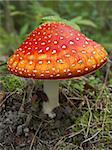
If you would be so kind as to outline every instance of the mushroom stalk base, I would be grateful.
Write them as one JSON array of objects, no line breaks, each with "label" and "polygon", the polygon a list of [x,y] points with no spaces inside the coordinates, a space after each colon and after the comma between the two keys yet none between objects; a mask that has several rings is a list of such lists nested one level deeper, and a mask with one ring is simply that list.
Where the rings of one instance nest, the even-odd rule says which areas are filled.
[{"label": "mushroom stalk base", "polygon": [[43,111],[46,115],[47,113],[50,118],[54,118],[56,116],[55,113],[52,112],[54,108],[58,107],[59,105],[59,81],[57,80],[48,80],[44,81],[44,91],[46,94],[48,98],[48,101],[47,102],[43,102]]}]

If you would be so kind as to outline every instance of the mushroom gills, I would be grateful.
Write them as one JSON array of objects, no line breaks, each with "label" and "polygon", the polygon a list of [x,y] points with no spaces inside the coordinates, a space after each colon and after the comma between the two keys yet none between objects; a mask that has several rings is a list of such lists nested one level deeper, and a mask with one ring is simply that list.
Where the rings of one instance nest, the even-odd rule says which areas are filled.
[{"label": "mushroom gills", "polygon": [[53,109],[59,106],[59,80],[45,80],[44,83],[44,91],[46,94],[48,98],[48,100],[46,103],[44,100],[43,105],[43,111],[46,115],[47,113],[50,118],[54,118],[56,115],[53,111]]}]

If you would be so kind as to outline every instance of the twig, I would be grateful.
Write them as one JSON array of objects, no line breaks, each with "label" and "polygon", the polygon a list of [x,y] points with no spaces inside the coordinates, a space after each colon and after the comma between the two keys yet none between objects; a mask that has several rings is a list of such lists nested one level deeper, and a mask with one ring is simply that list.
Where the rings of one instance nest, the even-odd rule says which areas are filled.
[{"label": "twig", "polygon": [[11,144],[12,150],[16,150],[15,149],[12,143]]},{"label": "twig", "polygon": [[7,99],[17,92],[17,90],[16,90],[10,94],[0,103],[0,108],[7,100]]},{"label": "twig", "polygon": [[3,144],[1,143],[0,142],[0,146],[4,148]]},{"label": "twig", "polygon": [[41,125],[42,127],[42,122],[41,122],[37,130],[36,131],[34,136],[31,142],[29,150],[32,150],[32,147],[37,134],[39,132]]},{"label": "twig", "polygon": [[85,128],[81,129],[80,131],[71,133],[68,137],[69,138],[71,138],[79,134],[86,129],[83,129]]},{"label": "twig", "polygon": [[28,126],[29,125],[32,118],[32,114],[31,113],[27,115],[26,120],[24,124],[26,125],[24,126]]},{"label": "twig", "polygon": [[26,91],[24,91],[24,95],[22,100],[22,104],[21,105],[18,113],[19,113],[23,112],[25,103]]},{"label": "twig", "polygon": [[107,65],[107,69],[105,77],[104,83],[102,87],[101,92],[99,94],[99,96],[98,96],[96,101],[98,101],[102,95],[106,85],[109,73],[110,67],[111,66],[109,62]]},{"label": "twig", "polygon": [[87,139],[82,142],[81,142],[80,146],[81,148],[83,144],[91,140],[97,136],[101,131],[101,128],[99,131],[94,134],[94,135]]},{"label": "twig", "polygon": [[92,113],[89,102],[88,98],[85,96],[85,100],[86,100],[89,111],[90,116],[89,119],[88,123],[87,130],[85,137],[87,137],[89,132],[90,125],[92,118]]},{"label": "twig", "polygon": [[1,62],[0,67],[6,65],[8,63],[5,62],[3,63],[2,64]]},{"label": "twig", "polygon": [[108,59],[108,62],[111,63],[112,63],[112,60]]},{"label": "twig", "polygon": [[32,114],[33,116],[39,119],[44,122],[48,123],[52,122],[52,120],[48,120],[50,121],[43,119],[43,118],[36,115],[37,114]]},{"label": "twig", "polygon": [[108,109],[108,103],[109,105],[108,99],[107,97],[106,102],[106,106],[104,112],[103,120],[102,125],[102,131],[104,130],[105,120],[106,122],[106,117]]},{"label": "twig", "polygon": [[77,132],[73,132],[66,135],[62,136],[61,137],[57,143],[55,145],[53,149],[54,150],[56,150],[57,146],[59,145],[64,141],[69,138],[73,138],[75,136],[79,134],[83,131],[84,131],[84,128],[82,129],[81,130]]}]

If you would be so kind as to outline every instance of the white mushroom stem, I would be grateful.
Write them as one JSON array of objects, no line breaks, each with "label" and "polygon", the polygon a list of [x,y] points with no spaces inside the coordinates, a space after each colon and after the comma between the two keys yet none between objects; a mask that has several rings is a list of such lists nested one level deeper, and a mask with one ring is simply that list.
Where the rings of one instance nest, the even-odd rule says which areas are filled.
[{"label": "white mushroom stem", "polygon": [[48,98],[48,101],[44,102],[43,103],[43,111],[44,113],[49,115],[50,119],[51,118],[55,117],[55,114],[52,112],[54,108],[57,108],[55,107],[59,106],[59,80],[45,80],[44,83],[44,91],[46,94]]}]

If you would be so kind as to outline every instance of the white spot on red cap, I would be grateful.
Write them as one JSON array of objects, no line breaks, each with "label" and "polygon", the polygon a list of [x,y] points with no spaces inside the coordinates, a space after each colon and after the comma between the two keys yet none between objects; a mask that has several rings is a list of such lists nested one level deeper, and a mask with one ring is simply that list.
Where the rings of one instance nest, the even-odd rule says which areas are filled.
[{"label": "white spot on red cap", "polygon": [[30,55],[31,53],[32,52],[28,52],[27,55]]},{"label": "white spot on red cap", "polygon": [[74,65],[76,64],[72,64],[72,67],[76,66]]},{"label": "white spot on red cap", "polygon": [[73,53],[76,53],[76,50],[72,50]]},{"label": "white spot on red cap", "polygon": [[85,71],[88,71],[90,69],[86,68],[85,67]]},{"label": "white spot on red cap", "polygon": [[68,76],[72,75],[71,71],[69,74],[68,72]]},{"label": "white spot on red cap", "polygon": [[60,39],[63,40],[65,38],[62,36],[60,36]]},{"label": "white spot on red cap", "polygon": [[44,71],[47,73],[50,73],[50,71],[48,70]]},{"label": "white spot on red cap", "polygon": [[81,39],[77,37],[76,40],[79,41]]},{"label": "white spot on red cap", "polygon": [[70,54],[65,54],[65,57],[70,57]]},{"label": "white spot on red cap", "polygon": [[93,50],[93,54],[96,54],[95,50],[94,52]]},{"label": "white spot on red cap", "polygon": [[47,39],[47,36],[44,36],[44,39]]},{"label": "white spot on red cap", "polygon": [[37,52],[40,53],[42,52],[42,49],[41,49]]},{"label": "white spot on red cap", "polygon": [[85,39],[88,41],[90,41],[90,39],[86,37]]},{"label": "white spot on red cap", "polygon": [[56,53],[56,49],[55,48],[52,52],[52,54],[55,54]]},{"label": "white spot on red cap", "polygon": [[53,36],[51,34],[47,36],[50,38]]},{"label": "white spot on red cap", "polygon": [[61,75],[59,74],[55,75],[58,77]]},{"label": "white spot on red cap", "polygon": [[86,50],[85,52],[83,49],[82,54],[86,54]]},{"label": "white spot on red cap", "polygon": [[91,59],[88,59],[88,62],[91,62]]},{"label": "white spot on red cap", "polygon": [[105,61],[103,60],[102,58],[101,63]]},{"label": "white spot on red cap", "polygon": [[46,46],[46,50],[49,50],[51,48],[47,47]]},{"label": "white spot on red cap", "polygon": [[53,66],[52,70],[54,71],[55,69]]},{"label": "white spot on red cap", "polygon": [[20,52],[22,49],[23,48],[19,48]]},{"label": "white spot on red cap", "polygon": [[35,44],[38,44],[38,42],[35,42]]},{"label": "white spot on red cap", "polygon": [[79,60],[78,63],[81,64],[84,62],[81,60]]},{"label": "white spot on red cap", "polygon": [[44,74],[39,75],[42,77],[44,77]]},{"label": "white spot on red cap", "polygon": [[45,32],[42,34],[45,35],[47,33]]},{"label": "white spot on red cap", "polygon": [[86,42],[85,40],[85,44],[88,44],[87,40]]},{"label": "white spot on red cap", "polygon": [[96,68],[96,65],[93,65],[93,68]]},{"label": "white spot on red cap", "polygon": [[83,44],[83,47],[85,47],[87,46]]},{"label": "white spot on red cap", "polygon": [[48,43],[52,42],[50,41],[52,40],[48,40]]},{"label": "white spot on red cap", "polygon": [[78,69],[77,71],[78,73],[82,71]]},{"label": "white spot on red cap", "polygon": [[73,36],[73,33],[69,34],[72,36]]},{"label": "white spot on red cap", "polygon": [[41,41],[41,38],[38,38],[38,41]]},{"label": "white spot on red cap", "polygon": [[101,64],[97,64],[98,68],[100,65]]},{"label": "white spot on red cap", "polygon": [[50,76],[51,77],[53,77],[52,73]]},{"label": "white spot on red cap", "polygon": [[50,60],[47,61],[49,65],[51,62]]},{"label": "white spot on red cap", "polygon": [[36,71],[38,70],[33,70],[34,73],[38,72]]},{"label": "white spot on red cap", "polygon": [[68,47],[66,45],[62,45],[62,48],[65,49]]},{"label": "white spot on red cap", "polygon": [[42,64],[42,61],[39,61],[38,64]]},{"label": "white spot on red cap", "polygon": [[40,32],[38,32],[38,35],[40,35]]},{"label": "white spot on red cap", "polygon": [[55,44],[57,44],[59,42],[55,40],[54,43]]},{"label": "white spot on red cap", "polygon": [[29,63],[30,65],[34,63],[32,62],[31,60]]},{"label": "white spot on red cap", "polygon": [[43,42],[42,41],[41,45],[45,45],[47,43]]},{"label": "white spot on red cap", "polygon": [[28,47],[28,50],[31,50],[31,47]]},{"label": "white spot on red cap", "polygon": [[64,68],[64,72],[67,72],[66,68],[65,70]]},{"label": "white spot on red cap", "polygon": [[69,42],[71,46],[72,45],[75,43],[72,41]]},{"label": "white spot on red cap", "polygon": [[39,26],[39,29],[42,29],[42,26]]}]

